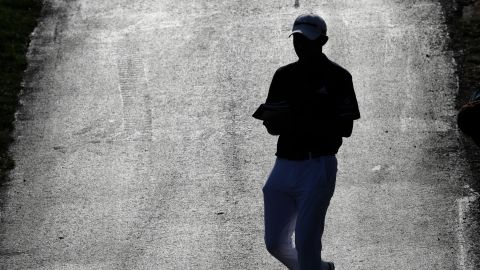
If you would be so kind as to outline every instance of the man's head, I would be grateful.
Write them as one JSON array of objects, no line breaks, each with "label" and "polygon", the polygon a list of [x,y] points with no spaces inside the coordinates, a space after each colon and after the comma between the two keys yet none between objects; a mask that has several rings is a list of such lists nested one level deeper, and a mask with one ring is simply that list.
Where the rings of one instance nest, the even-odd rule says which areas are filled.
[{"label": "man's head", "polygon": [[326,35],[327,29],[325,21],[319,16],[310,12],[309,14],[303,14],[297,17],[294,23],[290,36],[293,35],[293,43],[297,56],[302,60],[307,60],[314,59],[318,57],[322,54],[322,47],[328,40],[328,36]]}]

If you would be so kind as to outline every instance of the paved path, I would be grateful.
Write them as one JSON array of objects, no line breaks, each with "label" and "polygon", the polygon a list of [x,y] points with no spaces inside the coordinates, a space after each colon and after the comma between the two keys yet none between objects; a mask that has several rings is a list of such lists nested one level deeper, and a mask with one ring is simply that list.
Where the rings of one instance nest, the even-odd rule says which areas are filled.
[{"label": "paved path", "polygon": [[96,0],[47,0],[48,7],[33,36],[22,102],[16,121],[15,143],[11,149],[17,164],[10,183],[2,189],[0,269],[286,269],[265,250],[263,239],[263,199],[261,189],[273,165],[277,137],[272,136],[250,115],[266,97],[271,78],[276,68],[296,60],[291,39],[287,38],[294,19],[301,12],[314,11],[326,18],[330,39],[325,53],[352,72],[362,117],[355,125],[352,137],[346,139],[338,154],[339,170],[336,189],[327,217],[323,253],[326,259],[335,261],[338,269],[423,269],[474,269],[472,236],[477,225],[472,218],[471,210],[478,196],[468,185],[471,177],[455,124],[454,97],[457,87],[452,54],[446,46],[446,31],[440,5],[432,1],[389,1],[375,0],[295,1],[276,1]]}]

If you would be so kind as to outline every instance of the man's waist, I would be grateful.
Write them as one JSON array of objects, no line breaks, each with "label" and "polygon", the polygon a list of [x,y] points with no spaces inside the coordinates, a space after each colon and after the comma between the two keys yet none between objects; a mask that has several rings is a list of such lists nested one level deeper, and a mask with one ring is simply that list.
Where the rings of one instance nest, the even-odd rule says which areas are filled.
[{"label": "man's waist", "polygon": [[318,151],[320,150],[317,150],[313,151],[289,151],[291,152],[285,151],[278,151],[274,154],[278,157],[293,160],[305,160],[317,158],[321,156],[327,156],[334,155],[338,152],[334,150],[326,150]]}]

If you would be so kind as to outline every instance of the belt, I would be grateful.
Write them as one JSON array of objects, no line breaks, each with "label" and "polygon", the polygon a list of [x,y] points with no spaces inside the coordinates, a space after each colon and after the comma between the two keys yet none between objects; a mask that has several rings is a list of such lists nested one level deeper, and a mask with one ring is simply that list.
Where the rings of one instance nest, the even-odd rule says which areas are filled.
[{"label": "belt", "polygon": [[292,160],[309,160],[314,159],[323,156],[335,155],[331,153],[320,152],[310,151],[308,152],[299,153],[284,155],[277,155],[278,157],[287,159]]}]

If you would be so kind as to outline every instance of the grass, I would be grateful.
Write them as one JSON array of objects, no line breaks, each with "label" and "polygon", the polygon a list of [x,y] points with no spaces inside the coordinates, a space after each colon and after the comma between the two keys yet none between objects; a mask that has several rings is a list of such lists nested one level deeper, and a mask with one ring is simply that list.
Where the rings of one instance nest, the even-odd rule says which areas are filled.
[{"label": "grass", "polygon": [[29,36],[36,25],[40,12],[42,3],[41,0],[0,0],[0,184],[8,180],[8,171],[14,167],[14,162],[8,151],[8,147],[13,141],[11,134],[13,127],[14,116],[18,103],[18,93],[20,92],[23,73],[27,66],[26,55],[29,43]]}]

